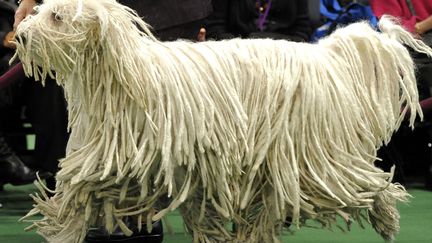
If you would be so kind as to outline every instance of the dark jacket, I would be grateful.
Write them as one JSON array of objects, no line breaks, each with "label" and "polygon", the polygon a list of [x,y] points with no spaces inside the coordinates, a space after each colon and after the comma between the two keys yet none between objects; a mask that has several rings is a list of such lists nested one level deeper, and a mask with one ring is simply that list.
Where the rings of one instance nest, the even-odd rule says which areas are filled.
[{"label": "dark jacket", "polygon": [[179,38],[188,39],[196,39],[197,35],[202,24],[202,20],[212,12],[211,0],[132,0],[119,0],[119,2],[128,6],[137,11],[137,12],[144,20],[146,22],[152,26],[155,33],[161,40],[171,40]]},{"label": "dark jacket", "polygon": [[307,0],[272,0],[264,31],[259,30],[256,23],[259,15],[259,11],[257,5],[258,0],[212,0],[213,9],[214,11],[207,19],[205,24],[208,39],[225,39],[237,37],[246,38],[261,38],[284,39],[295,41],[308,41],[312,32],[312,28],[309,18]]}]

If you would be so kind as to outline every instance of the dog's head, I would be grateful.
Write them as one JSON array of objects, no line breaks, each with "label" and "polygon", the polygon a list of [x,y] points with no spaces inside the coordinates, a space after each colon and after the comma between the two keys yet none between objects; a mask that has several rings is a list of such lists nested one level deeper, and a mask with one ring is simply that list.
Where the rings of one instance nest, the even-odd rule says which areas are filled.
[{"label": "dog's head", "polygon": [[83,65],[90,61],[99,63],[102,54],[113,56],[117,55],[123,49],[132,49],[137,48],[138,42],[142,40],[143,36],[154,39],[145,22],[140,19],[133,10],[118,3],[114,0],[45,0],[43,4],[35,8],[36,14],[29,16],[18,26],[16,34],[17,52],[24,65],[27,74],[35,76],[35,78],[44,80],[47,74],[52,75],[51,70],[57,71],[57,78],[61,79],[68,75],[79,65]]}]

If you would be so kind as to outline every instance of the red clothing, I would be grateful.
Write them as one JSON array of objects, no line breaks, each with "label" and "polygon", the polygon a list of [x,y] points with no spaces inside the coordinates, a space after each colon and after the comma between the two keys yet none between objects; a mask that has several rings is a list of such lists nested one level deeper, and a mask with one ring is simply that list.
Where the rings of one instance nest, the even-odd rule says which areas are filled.
[{"label": "red clothing", "polygon": [[385,14],[394,16],[400,18],[404,27],[411,32],[414,33],[414,27],[416,23],[425,19],[432,15],[432,0],[411,0],[417,16],[412,16],[409,8],[405,0],[370,0],[371,7],[375,15],[379,18]]}]

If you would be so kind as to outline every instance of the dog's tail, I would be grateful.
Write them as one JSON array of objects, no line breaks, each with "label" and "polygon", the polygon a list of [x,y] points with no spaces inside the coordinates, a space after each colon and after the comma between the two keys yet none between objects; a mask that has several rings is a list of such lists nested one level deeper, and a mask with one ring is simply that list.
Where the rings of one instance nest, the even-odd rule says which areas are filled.
[{"label": "dog's tail", "polygon": [[[432,58],[432,48],[424,43],[421,38],[417,38],[413,35],[404,29],[400,24],[400,20],[397,18],[388,15],[384,15],[380,20],[379,24],[379,28],[382,33],[387,37],[394,40],[419,53],[422,53]],[[406,118],[411,117],[412,122],[412,116],[415,116],[409,109],[406,115]],[[420,116],[423,117],[423,115]]]},{"label": "dog's tail", "polygon": [[400,25],[400,21],[396,18],[388,15],[384,15],[379,22],[379,28],[383,34],[387,35],[391,39],[393,39],[411,48],[415,51],[425,54],[432,58],[432,48],[427,45],[420,39],[415,38],[414,36],[407,31]]}]

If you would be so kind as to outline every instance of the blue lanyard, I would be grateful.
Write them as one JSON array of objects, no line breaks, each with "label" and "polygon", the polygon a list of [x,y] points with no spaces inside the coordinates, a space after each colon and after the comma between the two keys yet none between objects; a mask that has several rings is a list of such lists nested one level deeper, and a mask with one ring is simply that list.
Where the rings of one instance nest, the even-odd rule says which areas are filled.
[{"label": "blue lanyard", "polygon": [[258,29],[261,31],[265,30],[264,29],[264,26],[269,13],[270,7],[271,9],[271,4],[272,0],[267,0],[265,4],[265,8],[263,10],[263,6],[261,5],[261,1],[257,1],[257,4],[260,6],[258,10],[259,12],[259,16],[257,24]]}]

